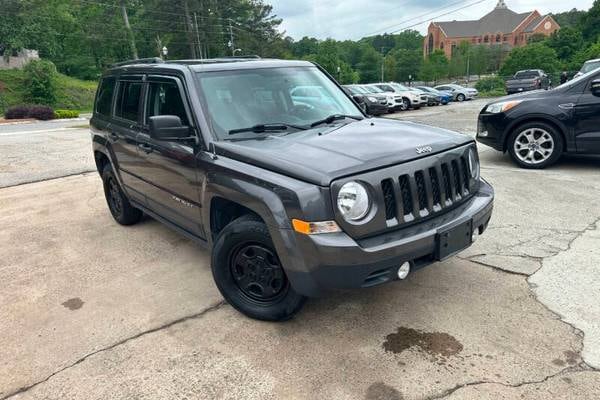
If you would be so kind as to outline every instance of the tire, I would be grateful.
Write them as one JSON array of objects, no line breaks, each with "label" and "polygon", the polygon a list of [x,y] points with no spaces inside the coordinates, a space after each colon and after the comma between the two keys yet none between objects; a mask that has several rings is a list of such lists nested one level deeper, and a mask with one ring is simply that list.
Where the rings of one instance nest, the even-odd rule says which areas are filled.
[{"label": "tire", "polygon": [[464,102],[466,100],[466,96],[463,94],[461,93],[457,95],[457,101],[460,102]]},{"label": "tire", "polygon": [[510,134],[507,145],[508,150],[514,162],[522,168],[531,169],[543,169],[555,163],[561,157],[563,150],[563,139],[560,133],[552,126],[542,122],[532,122],[520,126]]},{"label": "tire", "polygon": [[115,221],[122,225],[128,226],[136,224],[142,219],[143,215],[142,211],[132,206],[127,197],[122,190],[110,164],[106,164],[102,171],[102,179],[105,196],[109,210]]},{"label": "tire", "polygon": [[284,321],[293,317],[304,305],[306,298],[293,290],[277,255],[266,225],[255,216],[248,215],[239,218],[227,225],[217,236],[212,253],[212,271],[215,282],[219,290],[228,303],[240,312],[251,318],[268,321]]},{"label": "tire", "polygon": [[411,103],[409,99],[405,98],[403,98],[402,103],[402,110],[404,110],[405,111],[410,109],[411,105]]}]

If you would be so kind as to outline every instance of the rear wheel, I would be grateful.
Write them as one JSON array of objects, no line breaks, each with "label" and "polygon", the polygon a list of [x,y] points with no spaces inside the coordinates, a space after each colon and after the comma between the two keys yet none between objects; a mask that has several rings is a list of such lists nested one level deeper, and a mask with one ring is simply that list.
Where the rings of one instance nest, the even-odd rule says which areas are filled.
[{"label": "rear wheel", "polygon": [[249,317],[261,320],[274,321],[282,321],[292,318],[302,307],[306,298],[293,290],[275,250],[266,225],[256,217],[248,215],[240,218],[232,222],[221,231],[216,239],[212,255],[212,270],[216,285],[226,300],[236,309]]},{"label": "rear wheel", "polygon": [[133,207],[119,185],[111,165],[106,163],[102,171],[102,177],[105,196],[109,209],[114,219],[121,225],[132,225],[138,223],[141,219],[143,215],[142,211]]},{"label": "rear wheel", "polygon": [[543,169],[555,163],[561,156],[563,149],[563,145],[562,138],[555,128],[547,124],[540,122],[524,124],[514,131],[509,138],[508,145],[509,152],[514,161],[521,167],[531,169]]}]

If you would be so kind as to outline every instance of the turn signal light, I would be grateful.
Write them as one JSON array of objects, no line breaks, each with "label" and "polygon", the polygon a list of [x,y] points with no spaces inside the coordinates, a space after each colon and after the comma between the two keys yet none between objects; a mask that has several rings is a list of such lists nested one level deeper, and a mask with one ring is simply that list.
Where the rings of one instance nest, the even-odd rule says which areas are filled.
[{"label": "turn signal light", "polygon": [[333,233],[340,232],[341,230],[338,225],[335,221],[312,222],[308,222],[296,219],[292,219],[292,224],[295,231],[304,234],[309,235],[318,234]]}]

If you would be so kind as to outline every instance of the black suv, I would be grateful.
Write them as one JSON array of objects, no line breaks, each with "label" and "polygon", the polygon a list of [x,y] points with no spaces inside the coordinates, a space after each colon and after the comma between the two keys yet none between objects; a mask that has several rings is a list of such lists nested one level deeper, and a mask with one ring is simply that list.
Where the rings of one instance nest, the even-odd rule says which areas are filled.
[{"label": "black suv", "polygon": [[479,116],[477,140],[499,151],[508,152],[516,163],[523,168],[540,169],[549,166],[558,160],[563,153],[600,155],[600,68],[550,90],[531,92],[510,96],[495,100],[484,107]]},{"label": "black suv", "polygon": [[[309,62],[237,58],[172,62],[145,60],[113,67],[101,78],[91,125],[95,163],[102,177],[108,206],[115,220],[124,225],[136,224],[145,213],[212,250],[212,271],[217,286],[230,304],[250,317],[267,320],[285,320],[300,310],[307,296],[317,296],[331,289],[370,287],[407,276],[408,272],[447,258],[471,245],[473,238],[485,230],[492,213],[493,189],[480,177],[478,155],[474,141],[467,136],[412,123],[367,117],[358,106],[324,70]],[[318,91],[320,96],[305,96],[300,87]]]}]

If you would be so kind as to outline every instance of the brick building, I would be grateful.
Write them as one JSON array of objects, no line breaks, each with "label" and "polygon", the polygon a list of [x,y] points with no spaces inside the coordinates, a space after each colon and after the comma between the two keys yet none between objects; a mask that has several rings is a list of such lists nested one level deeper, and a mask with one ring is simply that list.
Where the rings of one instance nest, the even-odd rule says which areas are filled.
[{"label": "brick building", "polygon": [[437,49],[443,50],[449,59],[452,55],[453,49],[463,41],[467,41],[473,45],[501,45],[507,49],[526,45],[529,37],[535,34],[549,35],[561,28],[551,15],[541,15],[537,10],[523,13],[517,13],[509,9],[504,0],[500,0],[494,9],[479,20],[463,21],[432,22],[429,26],[427,36],[424,41],[424,55],[426,56]]}]

